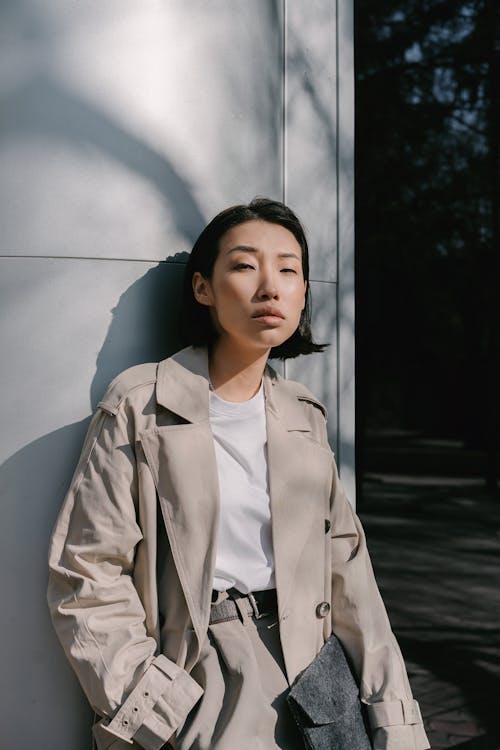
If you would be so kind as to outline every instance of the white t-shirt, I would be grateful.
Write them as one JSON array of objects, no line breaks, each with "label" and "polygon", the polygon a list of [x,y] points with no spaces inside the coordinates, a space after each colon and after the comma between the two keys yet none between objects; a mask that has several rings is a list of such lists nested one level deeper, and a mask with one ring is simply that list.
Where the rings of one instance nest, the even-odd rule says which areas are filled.
[{"label": "white t-shirt", "polygon": [[213,588],[220,591],[233,587],[244,593],[275,587],[274,562],[272,544],[270,502],[268,485],[266,417],[262,384],[259,392],[247,402],[227,402],[210,391],[210,423],[214,437],[220,492],[220,517],[214,581]]}]

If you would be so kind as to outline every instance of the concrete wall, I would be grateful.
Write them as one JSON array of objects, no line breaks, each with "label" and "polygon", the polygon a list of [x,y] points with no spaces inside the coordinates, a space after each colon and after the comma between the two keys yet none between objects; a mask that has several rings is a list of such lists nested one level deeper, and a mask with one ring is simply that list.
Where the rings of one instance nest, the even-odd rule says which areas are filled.
[{"label": "concrete wall", "polygon": [[330,437],[352,500],[354,496],[354,393],[352,190],[353,178],[352,33],[350,0],[78,0],[5,0],[0,7],[0,341],[1,345],[0,452],[2,615],[0,622],[1,748],[69,750],[88,749],[90,712],[52,631],[45,604],[47,540],[75,464],[90,414],[110,379],[128,365],[162,358],[177,348],[173,322],[185,255],[204,223],[221,209],[259,194],[285,200],[298,212],[308,229],[312,254],[312,285],[316,338],[332,342],[326,354],[288,363],[285,375],[304,380],[330,408]]}]

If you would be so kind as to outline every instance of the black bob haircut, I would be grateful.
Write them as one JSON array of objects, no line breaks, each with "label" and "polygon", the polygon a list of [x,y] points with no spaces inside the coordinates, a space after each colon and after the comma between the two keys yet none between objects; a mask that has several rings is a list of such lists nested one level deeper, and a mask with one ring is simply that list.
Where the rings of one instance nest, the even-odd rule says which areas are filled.
[{"label": "black bob haircut", "polygon": [[293,234],[301,248],[303,277],[307,283],[305,303],[298,326],[294,333],[280,345],[271,349],[270,357],[284,360],[302,355],[323,351],[327,344],[318,344],[313,341],[311,330],[311,304],[310,299],[308,246],[303,227],[294,212],[281,202],[265,198],[254,198],[248,205],[242,204],[227,208],[213,218],[201,233],[194,245],[185,270],[181,309],[181,331],[186,344],[194,346],[210,346],[217,336],[208,308],[196,301],[192,287],[193,274],[198,271],[204,278],[211,279],[215,262],[218,256],[220,239],[231,228],[252,220],[259,220],[281,225]]}]

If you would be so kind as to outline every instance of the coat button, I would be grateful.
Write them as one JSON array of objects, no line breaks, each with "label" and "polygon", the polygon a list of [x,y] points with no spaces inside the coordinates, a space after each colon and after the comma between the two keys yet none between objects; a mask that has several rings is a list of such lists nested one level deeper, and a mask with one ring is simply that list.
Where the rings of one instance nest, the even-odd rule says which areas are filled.
[{"label": "coat button", "polygon": [[331,523],[329,519],[325,519],[325,533],[327,533],[329,532],[331,527]]},{"label": "coat button", "polygon": [[317,617],[322,618],[326,617],[330,611],[330,604],[327,602],[322,602],[316,606],[316,613]]}]

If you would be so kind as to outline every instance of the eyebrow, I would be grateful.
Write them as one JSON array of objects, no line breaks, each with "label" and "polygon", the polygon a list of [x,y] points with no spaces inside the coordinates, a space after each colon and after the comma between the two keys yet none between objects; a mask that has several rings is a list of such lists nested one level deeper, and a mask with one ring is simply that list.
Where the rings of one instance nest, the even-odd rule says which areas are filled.
[{"label": "eyebrow", "polygon": [[[239,245],[234,247],[227,251],[226,256],[236,252],[257,253],[260,251],[256,248],[251,246]],[[301,262],[301,259],[296,253],[283,251],[283,252],[278,253],[278,257],[283,258],[294,258]]]}]

